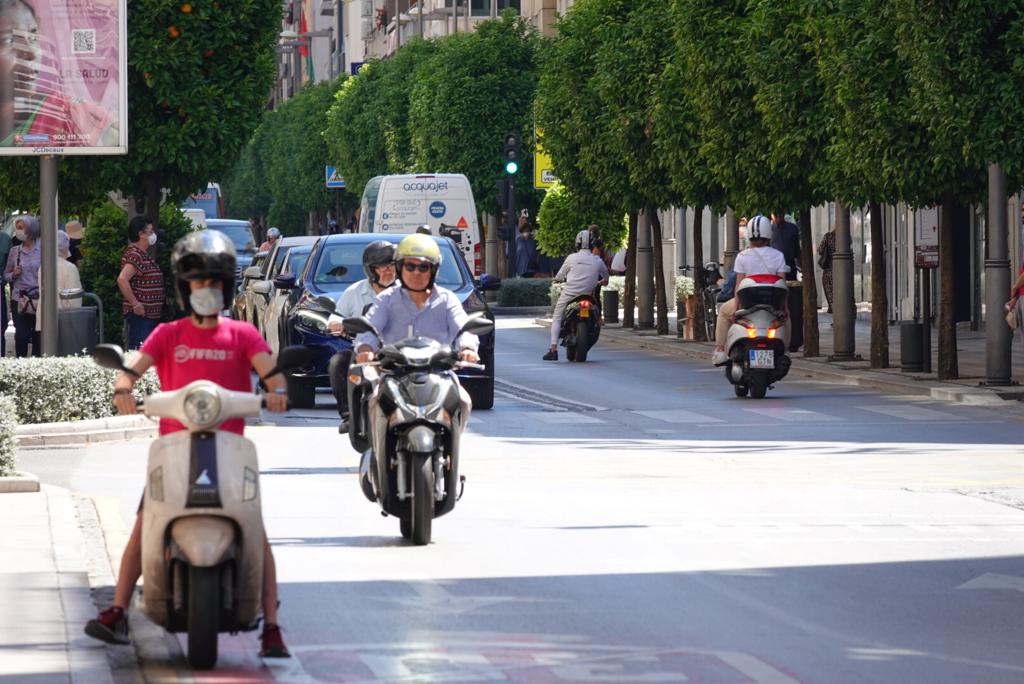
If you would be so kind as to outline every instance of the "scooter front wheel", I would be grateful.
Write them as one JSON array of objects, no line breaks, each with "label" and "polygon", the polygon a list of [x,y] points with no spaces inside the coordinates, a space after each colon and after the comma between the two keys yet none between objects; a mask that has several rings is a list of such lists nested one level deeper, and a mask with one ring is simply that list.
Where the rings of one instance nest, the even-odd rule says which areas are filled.
[{"label": "scooter front wheel", "polygon": [[218,638],[219,616],[221,601],[220,591],[219,568],[189,566],[188,605],[188,662],[192,668],[200,670],[212,669],[215,665],[218,657]]},{"label": "scooter front wheel", "polygon": [[432,530],[432,522],[434,510],[434,476],[433,461],[430,454],[415,454],[413,462],[412,481],[413,485],[412,510],[412,542],[417,545],[425,545],[430,543]]}]

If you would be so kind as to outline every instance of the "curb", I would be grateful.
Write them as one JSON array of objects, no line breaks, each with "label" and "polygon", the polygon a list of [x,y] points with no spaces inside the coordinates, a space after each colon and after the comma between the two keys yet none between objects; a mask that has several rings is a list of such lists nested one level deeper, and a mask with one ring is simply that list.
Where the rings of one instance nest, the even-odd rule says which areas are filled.
[{"label": "curb", "polygon": [[149,438],[157,436],[158,426],[154,420],[141,415],[131,415],[79,421],[31,424],[19,425],[15,432],[16,444],[18,448],[43,448],[84,445],[140,438]]},{"label": "curb", "polygon": [[34,493],[40,491],[40,483],[38,477],[30,473],[20,472],[16,472],[9,476],[0,477],[0,494],[7,493]]},{"label": "curb", "polygon": [[[895,394],[919,396],[937,400],[981,406],[1006,406],[1009,401],[1017,400],[1021,393],[1020,389],[1009,389],[974,387],[902,375],[899,371],[870,369],[867,361],[832,362],[793,356],[790,374],[836,384],[866,387]],[[709,363],[713,347],[712,343],[683,340],[673,335],[658,335],[653,331],[636,331],[624,329],[613,325],[605,325],[600,339],[615,345],[644,349]],[[541,327],[550,327],[551,319],[535,319],[535,324]]]}]

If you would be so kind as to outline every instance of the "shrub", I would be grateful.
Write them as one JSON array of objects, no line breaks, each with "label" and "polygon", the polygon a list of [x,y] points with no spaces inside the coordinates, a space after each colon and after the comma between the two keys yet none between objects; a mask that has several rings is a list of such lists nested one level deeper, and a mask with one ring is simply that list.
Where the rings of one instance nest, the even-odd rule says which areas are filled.
[{"label": "shrub", "polygon": [[551,278],[510,278],[503,280],[501,288],[498,292],[498,298],[497,302],[499,306],[517,307],[548,306],[548,293],[551,286]]},{"label": "shrub", "polygon": [[[101,418],[114,415],[113,399],[113,380],[117,371],[100,368],[91,358],[85,357],[0,359],[0,395],[14,399],[18,421],[22,423],[60,422]],[[160,389],[155,372],[151,369],[135,384],[135,396],[139,398]]]},{"label": "shrub", "polygon": [[0,476],[9,475],[13,473],[15,465],[15,429],[18,423],[15,404],[11,397],[0,396]]},{"label": "shrub", "polygon": [[549,256],[559,256],[572,253],[575,249],[575,237],[579,231],[585,229],[592,224],[598,225],[607,250],[617,251],[624,242],[629,229],[625,215],[598,211],[585,205],[565,186],[557,183],[547,191],[537,217],[537,231],[536,236],[539,252]]},{"label": "shrub", "polygon": [[[121,256],[127,246],[127,231],[128,217],[125,212],[115,205],[108,202],[95,210],[90,217],[82,246],[83,254],[79,269],[84,289],[98,295],[103,302],[104,316],[104,342],[123,344],[122,315],[122,296],[117,286],[116,277],[120,270]],[[171,249],[178,240],[193,228],[191,223],[183,213],[171,204],[160,208],[159,237],[156,260],[164,274],[169,306],[165,309],[168,319],[178,317],[181,313],[177,308],[170,271],[169,260]]]}]

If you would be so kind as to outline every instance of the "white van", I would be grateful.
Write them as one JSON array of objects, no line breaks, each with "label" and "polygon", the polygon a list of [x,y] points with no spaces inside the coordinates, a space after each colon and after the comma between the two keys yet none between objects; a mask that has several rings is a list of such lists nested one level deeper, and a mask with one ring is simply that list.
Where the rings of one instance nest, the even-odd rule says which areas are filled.
[{"label": "white van", "polygon": [[400,233],[412,233],[421,225],[430,225],[432,235],[450,236],[461,248],[467,262],[476,277],[482,275],[482,248],[479,223],[473,194],[468,180],[463,174],[410,174],[378,176],[368,180],[363,192],[360,207],[359,232]]}]

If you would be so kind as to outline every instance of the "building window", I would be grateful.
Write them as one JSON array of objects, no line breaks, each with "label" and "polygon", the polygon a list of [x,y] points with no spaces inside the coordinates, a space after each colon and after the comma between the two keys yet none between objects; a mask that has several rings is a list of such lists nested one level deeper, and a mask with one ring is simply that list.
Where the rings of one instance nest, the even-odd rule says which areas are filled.
[{"label": "building window", "polygon": [[[478,17],[489,17],[491,14],[492,2],[497,2],[497,13],[499,14],[505,9],[509,7],[515,9],[517,13],[521,13],[521,0],[470,0],[471,4],[471,16]],[[466,0],[458,0],[458,8],[460,16],[464,16]],[[445,7],[449,8],[453,6],[453,0],[445,0]]]}]

